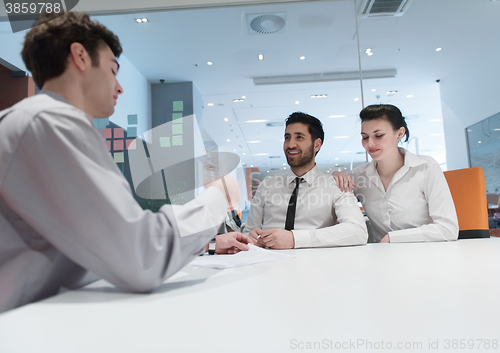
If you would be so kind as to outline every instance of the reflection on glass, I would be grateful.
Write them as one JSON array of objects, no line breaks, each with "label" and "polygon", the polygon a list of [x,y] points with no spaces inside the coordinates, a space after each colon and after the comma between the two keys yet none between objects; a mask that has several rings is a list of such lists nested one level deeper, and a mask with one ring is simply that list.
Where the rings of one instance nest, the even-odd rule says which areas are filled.
[{"label": "reflection on glass", "polygon": [[467,136],[469,151],[469,159],[471,167],[482,167],[485,178],[486,193],[500,194],[500,112],[494,115],[467,128]]}]

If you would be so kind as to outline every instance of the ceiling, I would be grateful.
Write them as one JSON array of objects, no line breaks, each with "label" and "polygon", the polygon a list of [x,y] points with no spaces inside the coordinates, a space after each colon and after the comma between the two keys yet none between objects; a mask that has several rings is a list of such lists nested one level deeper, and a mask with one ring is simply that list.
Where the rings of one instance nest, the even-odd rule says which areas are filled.
[{"label": "ceiling", "polygon": [[[488,0],[413,0],[401,17],[359,18],[360,60],[358,54],[354,0],[291,2],[252,6],[223,6],[228,2],[210,1],[213,8],[152,12],[160,2],[156,0],[140,1],[142,12],[94,17],[120,36],[126,58],[154,85],[162,78],[166,82],[192,81],[204,97],[203,127],[222,150],[237,152],[246,166],[259,167],[263,173],[273,174],[286,167],[282,147],[284,126],[268,127],[267,122],[282,122],[293,111],[303,111],[322,119],[325,131],[325,142],[316,160],[321,169],[350,168],[351,163],[365,162],[366,157],[360,141],[360,124],[357,115],[364,105],[376,103],[396,104],[407,118],[411,136],[418,138],[410,142],[410,149],[415,151],[417,143],[421,154],[433,155],[441,164],[445,164],[445,149],[438,80],[446,80],[447,75],[473,52],[488,42],[500,14],[500,3]],[[363,96],[359,80],[255,86],[253,77],[351,72],[359,70],[360,62],[364,71],[391,69],[398,70],[395,78],[363,80]],[[249,35],[246,14],[286,13],[286,27],[276,33],[264,35]],[[108,2],[100,12],[96,2],[93,13],[114,13]],[[205,0],[190,0],[185,7],[202,7]],[[117,13],[135,11],[124,5],[123,9],[115,8]],[[136,23],[135,18],[148,17],[149,23]],[[326,98],[310,98],[318,94],[327,94]],[[81,0],[78,8],[93,1]],[[370,47],[374,54],[369,56],[364,53]],[[264,60],[258,61],[258,54],[264,54]],[[244,96],[244,102],[232,101]],[[267,120],[263,122],[248,123],[253,120]],[[242,1],[233,1],[232,4],[241,5]],[[397,93],[389,95],[394,89]]]}]

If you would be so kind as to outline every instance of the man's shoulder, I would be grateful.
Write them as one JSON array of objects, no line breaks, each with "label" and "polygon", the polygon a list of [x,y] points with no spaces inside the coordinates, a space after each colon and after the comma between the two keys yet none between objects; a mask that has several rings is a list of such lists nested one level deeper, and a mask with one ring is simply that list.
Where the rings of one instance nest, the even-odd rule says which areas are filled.
[{"label": "man's shoulder", "polygon": [[9,108],[0,112],[0,119],[3,118],[1,123],[6,131],[10,126],[10,130],[23,131],[34,123],[40,122],[45,127],[53,128],[56,126],[65,126],[65,129],[76,130],[71,128],[72,125],[91,125],[85,114],[80,110],[68,103],[54,98],[46,94],[40,94],[38,95],[26,98]]},{"label": "man's shoulder", "polygon": [[313,182],[311,186],[317,188],[334,190],[338,189],[337,185],[335,181],[335,180],[331,174],[325,173],[318,171]]},{"label": "man's shoulder", "polygon": [[46,94],[39,94],[34,96],[26,98],[16,104],[9,109],[14,112],[24,113],[31,116],[37,116],[40,112],[44,112],[51,113],[49,112],[60,113],[66,111],[68,112],[71,111],[75,113],[80,111],[68,103],[58,100]]}]

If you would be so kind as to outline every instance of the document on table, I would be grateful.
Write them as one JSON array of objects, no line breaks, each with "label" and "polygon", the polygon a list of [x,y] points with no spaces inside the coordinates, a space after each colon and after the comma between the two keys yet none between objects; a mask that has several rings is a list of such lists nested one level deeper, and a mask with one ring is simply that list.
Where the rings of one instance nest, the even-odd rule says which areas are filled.
[{"label": "document on table", "polygon": [[192,261],[190,265],[202,267],[206,267],[218,269],[223,269],[235,267],[246,266],[261,263],[277,261],[296,257],[293,255],[287,254],[276,251],[268,250],[249,244],[249,251],[242,251],[233,255],[223,255],[199,256]]}]

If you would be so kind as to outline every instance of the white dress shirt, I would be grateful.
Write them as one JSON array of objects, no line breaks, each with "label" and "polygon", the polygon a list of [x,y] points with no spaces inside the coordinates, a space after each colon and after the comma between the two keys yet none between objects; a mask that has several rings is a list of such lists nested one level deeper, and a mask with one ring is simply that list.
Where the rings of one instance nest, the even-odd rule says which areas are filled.
[{"label": "white dress shirt", "polygon": [[[316,166],[303,176],[303,180],[299,185],[295,222],[295,228],[292,232],[295,240],[295,248],[340,246],[359,245],[367,244],[367,232],[365,222],[353,193],[345,193],[340,191],[333,178],[329,175],[319,172]],[[259,186],[252,201],[250,210],[243,233],[247,234],[256,227],[264,230],[276,228],[284,229],[288,204],[292,193],[296,185],[295,180],[297,176],[290,171],[288,174],[265,178]]]},{"label": "white dress shirt", "polygon": [[362,203],[370,222],[370,227],[375,240],[378,242],[388,233],[391,242],[451,241],[457,239],[459,230],[455,208],[449,188],[444,176],[438,164],[431,156],[418,156],[400,147],[399,152],[404,155],[404,165],[395,173],[386,191],[376,169],[377,162],[373,161],[355,168],[350,173],[357,187],[354,191],[355,195]]},{"label": "white dress shirt", "polygon": [[37,96],[31,97],[0,113],[0,153],[0,312],[56,294],[63,287],[70,288],[83,283],[89,271],[125,290],[140,292],[150,291],[193,259],[215,234],[226,213],[227,204],[223,192],[211,187],[200,197],[183,206],[163,206],[158,213],[142,210],[133,197],[128,183],[113,161],[104,142],[86,115],[53,92],[42,91]]}]

